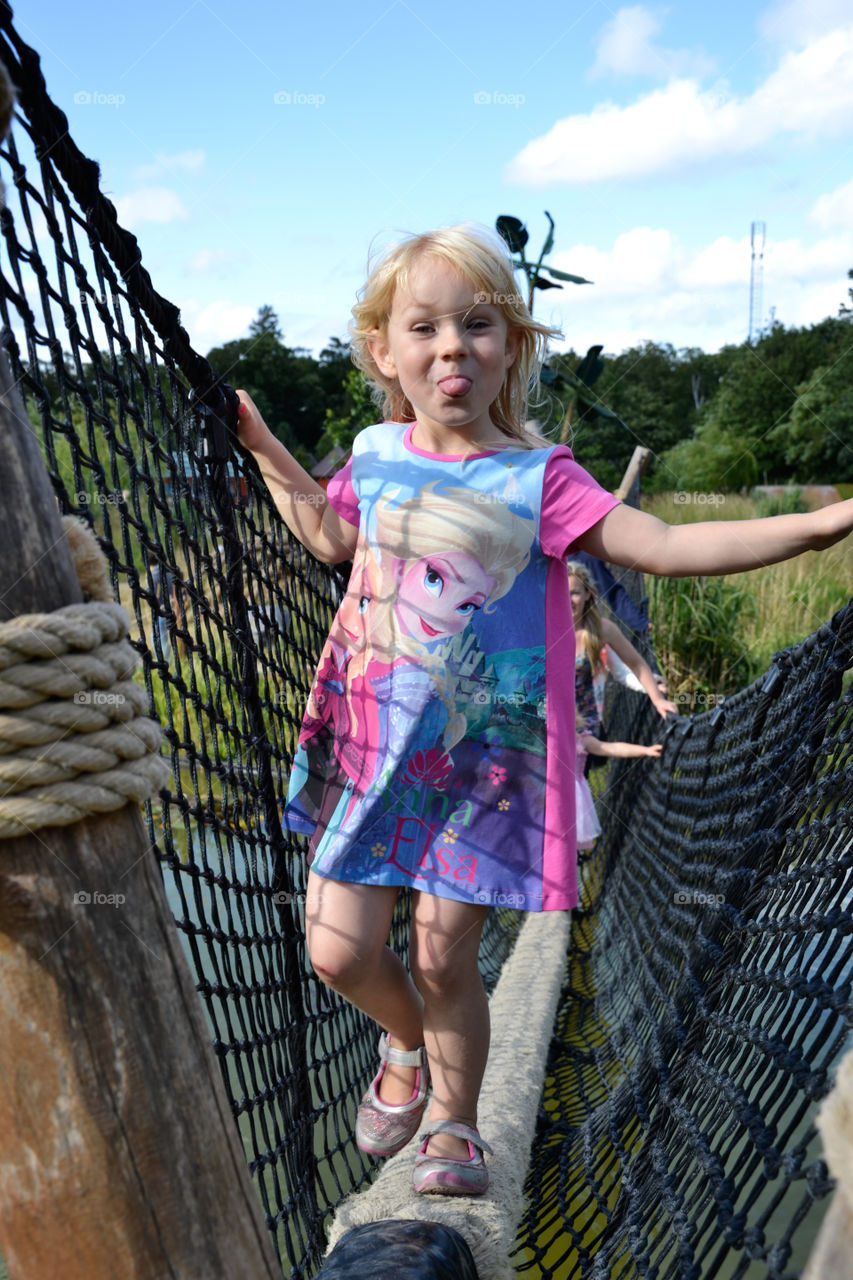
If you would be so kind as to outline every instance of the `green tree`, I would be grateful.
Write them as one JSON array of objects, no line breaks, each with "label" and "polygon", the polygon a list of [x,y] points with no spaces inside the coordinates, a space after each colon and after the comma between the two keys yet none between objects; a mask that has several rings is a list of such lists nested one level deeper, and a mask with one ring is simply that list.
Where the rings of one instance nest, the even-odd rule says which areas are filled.
[{"label": "green tree", "polygon": [[311,451],[324,429],[326,403],[318,363],[306,349],[286,347],[277,317],[271,306],[262,306],[250,326],[248,337],[227,343],[208,352],[207,358],[216,372],[232,385],[245,388],[253,398],[273,433],[292,451]]},{"label": "green tree", "polygon": [[795,400],[787,419],[771,430],[770,438],[794,477],[800,483],[837,483],[853,481],[853,346],[833,364],[815,369],[809,378],[797,387]]}]

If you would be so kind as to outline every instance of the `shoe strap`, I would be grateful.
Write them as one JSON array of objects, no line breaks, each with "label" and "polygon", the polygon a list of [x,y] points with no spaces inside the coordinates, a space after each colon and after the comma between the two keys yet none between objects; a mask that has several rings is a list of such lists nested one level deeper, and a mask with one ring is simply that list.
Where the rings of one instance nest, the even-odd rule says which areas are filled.
[{"label": "shoe strap", "polygon": [[383,1033],[379,1040],[378,1052],[381,1060],[390,1063],[401,1066],[419,1068],[424,1068],[425,1046],[411,1051],[405,1051],[390,1045],[387,1034]]},{"label": "shoe strap", "polygon": [[477,1129],[456,1121],[448,1120],[443,1120],[430,1125],[428,1130],[422,1131],[419,1137],[424,1145],[432,1136],[439,1133],[447,1133],[470,1143],[475,1147],[489,1155],[493,1155],[493,1149],[480,1135]]}]

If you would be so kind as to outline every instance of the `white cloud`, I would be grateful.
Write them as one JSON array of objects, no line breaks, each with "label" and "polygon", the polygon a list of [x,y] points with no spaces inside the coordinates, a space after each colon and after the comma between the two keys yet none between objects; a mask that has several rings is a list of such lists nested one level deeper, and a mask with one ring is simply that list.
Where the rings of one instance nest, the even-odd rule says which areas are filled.
[{"label": "white cloud", "polygon": [[811,210],[810,219],[822,230],[828,230],[834,227],[845,227],[853,225],[853,178],[850,181],[830,193],[820,196]]},{"label": "white cloud", "polygon": [[695,75],[709,72],[710,64],[703,55],[687,50],[672,50],[654,44],[653,39],[661,29],[661,19],[643,4],[620,8],[603,27],[590,77],[612,74],[629,75],[641,74],[661,78],[685,73],[690,69]]},{"label": "white cloud", "polygon": [[[206,352],[211,348],[248,335],[249,326],[257,312],[256,308],[236,304],[220,299],[204,304],[195,299],[187,299],[180,304],[181,322],[191,336],[193,345],[199,352]],[[227,381],[230,370],[217,370]]]},{"label": "white cloud", "polygon": [[133,174],[134,181],[144,183],[150,182],[165,175],[177,172],[194,174],[199,172],[203,169],[206,159],[205,151],[197,149],[169,155],[162,153],[157,154],[152,164],[137,168]]},{"label": "white cloud", "polygon": [[836,28],[843,27],[850,23],[851,9],[850,0],[808,0],[808,4],[800,0],[783,0],[765,11],[758,19],[758,29],[764,39],[788,47],[801,45]]},{"label": "white cloud", "polygon": [[704,91],[694,79],[677,79],[625,106],[609,103],[597,105],[590,113],[560,119],[548,133],[528,143],[509,164],[506,174],[508,181],[537,187],[556,182],[578,183],[617,178],[643,177],[722,157],[742,155],[786,132],[808,137],[850,130],[853,119],[853,27],[852,23],[783,58],[778,67],[749,98],[729,97],[722,86]]},{"label": "white cloud", "polygon": [[[688,249],[671,230],[639,226],[619,236],[608,250],[578,243],[553,256],[554,265],[595,280],[594,286],[547,293],[537,305],[538,318],[561,326],[567,344],[581,351],[598,341],[611,353],[647,340],[715,351],[725,344],[744,341],[748,330],[751,253],[749,238],[720,237],[695,249]],[[764,252],[762,319],[765,323],[772,307],[777,320],[787,326],[809,325],[835,313],[846,296],[846,271],[853,262],[853,227],[849,227],[811,243],[795,238],[778,242],[769,237]]]},{"label": "white cloud", "polygon": [[115,202],[119,221],[122,225],[131,229],[144,222],[168,223],[178,220],[186,220],[190,215],[180,196],[170,189],[163,187],[146,187],[119,198]]}]

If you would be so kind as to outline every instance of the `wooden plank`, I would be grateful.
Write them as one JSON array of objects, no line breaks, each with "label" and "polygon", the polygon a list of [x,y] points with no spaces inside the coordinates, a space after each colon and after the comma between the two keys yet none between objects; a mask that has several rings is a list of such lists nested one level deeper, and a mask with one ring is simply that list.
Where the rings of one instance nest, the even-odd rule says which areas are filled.
[{"label": "wooden plank", "polygon": [[[27,837],[0,842],[0,1239],[14,1280],[40,1280],[57,1272],[66,1280],[150,1280],[156,1277],[280,1277],[281,1273],[252,1182],[194,985],[167,904],[159,868],[137,809],[129,805],[114,814],[94,816],[67,828],[43,828]],[[80,597],[49,481],[35,439],[0,352],[0,492],[0,618],[51,609]]]}]

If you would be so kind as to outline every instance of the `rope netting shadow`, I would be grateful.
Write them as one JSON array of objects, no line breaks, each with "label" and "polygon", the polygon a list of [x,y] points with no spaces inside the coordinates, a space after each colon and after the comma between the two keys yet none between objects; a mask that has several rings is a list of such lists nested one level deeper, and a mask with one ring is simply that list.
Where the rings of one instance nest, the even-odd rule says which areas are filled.
[{"label": "rope netting shadow", "polygon": [[[20,95],[15,125],[0,154],[3,181],[0,339],[46,459],[60,510],[90,524],[106,557],[115,594],[128,611],[148,706],[164,727],[171,782],[146,809],[149,838],[200,994],[251,1172],[285,1273],[297,1279],[319,1270],[331,1211],[374,1178],[376,1167],[352,1142],[356,1106],[375,1068],[375,1027],[314,979],[304,947],[305,849],[279,818],[303,704],[345,580],[290,540],[252,463],[232,448],[228,427],[237,370],[214,370],[193,348],[174,307],[155,292],[132,237],[100,191],[97,166],[78,151],[44,85],[37,56],[16,35],[8,6],[0,3],[0,55]],[[851,665],[851,615],[847,613],[777,660],[775,680],[739,693],[718,713],[678,723],[654,769],[610,765],[602,841],[583,865],[584,904],[573,920],[565,993],[554,1034],[515,1262],[521,1273],[545,1277],[785,1275],[800,1223],[831,1186],[815,1142],[812,1119],[850,1025],[849,697],[841,694],[841,673]],[[492,910],[480,954],[484,980],[492,990],[520,929],[516,912]],[[611,716],[611,736],[637,737],[651,730],[628,692]],[[402,901],[391,942],[404,955],[408,906]]]}]

